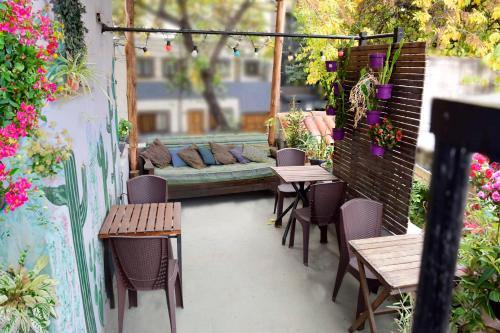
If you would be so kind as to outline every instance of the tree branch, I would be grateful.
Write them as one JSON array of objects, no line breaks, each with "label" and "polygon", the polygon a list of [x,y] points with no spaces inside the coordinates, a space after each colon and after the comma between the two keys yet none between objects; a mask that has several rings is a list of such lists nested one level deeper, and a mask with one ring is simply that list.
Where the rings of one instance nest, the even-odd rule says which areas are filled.
[{"label": "tree branch", "polygon": [[147,12],[154,15],[158,18],[171,23],[178,25],[180,25],[180,21],[177,18],[165,11],[166,1],[167,0],[161,0],[157,10],[153,9],[142,1],[137,1],[137,5]]}]

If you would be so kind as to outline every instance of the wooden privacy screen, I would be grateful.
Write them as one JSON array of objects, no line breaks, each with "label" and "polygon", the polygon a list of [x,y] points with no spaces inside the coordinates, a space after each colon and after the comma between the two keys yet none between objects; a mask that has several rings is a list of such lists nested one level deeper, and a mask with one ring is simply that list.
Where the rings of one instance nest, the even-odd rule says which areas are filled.
[{"label": "wooden privacy screen", "polygon": [[[397,234],[405,233],[408,225],[408,212],[420,118],[425,69],[425,43],[406,43],[403,47],[391,79],[394,86],[391,100],[379,102],[379,110],[383,111],[383,116],[388,116],[395,126],[403,130],[403,141],[391,151],[387,151],[383,157],[371,156],[369,139],[367,134],[368,126],[364,118],[359,122],[357,129],[353,128],[353,113],[349,112],[346,133],[344,140],[335,142],[335,152],[333,160],[333,174],[349,183],[348,197],[358,197],[362,196],[382,202],[384,206],[384,227],[390,231]],[[385,45],[369,45],[352,48],[346,83],[347,87],[346,99],[351,88],[359,78],[359,71],[368,64],[368,54],[378,52],[386,53],[388,45]],[[393,51],[397,48],[397,44],[392,47]]]}]

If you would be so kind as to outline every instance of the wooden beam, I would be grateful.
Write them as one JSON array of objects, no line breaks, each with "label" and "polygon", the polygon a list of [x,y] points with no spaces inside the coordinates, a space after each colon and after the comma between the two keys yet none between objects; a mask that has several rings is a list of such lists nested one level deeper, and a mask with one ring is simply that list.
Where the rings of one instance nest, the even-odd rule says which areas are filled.
[{"label": "wooden beam", "polygon": [[[132,124],[133,126],[129,136],[129,145],[130,177],[134,177],[138,174],[137,161],[138,124],[137,117],[136,85],[136,60],[134,36],[133,32],[125,32],[126,41],[125,46],[126,65],[127,87],[127,99],[128,119]],[[127,27],[134,27],[134,0],[125,0],[125,19]]]},{"label": "wooden beam", "polygon": [[[269,118],[274,118],[275,120],[279,110],[280,100],[281,74],[283,44],[284,37],[275,37],[274,57],[273,66],[272,79],[271,98]],[[285,25],[285,0],[277,0],[276,22],[275,31],[277,33],[283,33]],[[275,136],[276,121],[274,121],[269,128],[268,141],[270,145],[274,145],[276,139]]]}]

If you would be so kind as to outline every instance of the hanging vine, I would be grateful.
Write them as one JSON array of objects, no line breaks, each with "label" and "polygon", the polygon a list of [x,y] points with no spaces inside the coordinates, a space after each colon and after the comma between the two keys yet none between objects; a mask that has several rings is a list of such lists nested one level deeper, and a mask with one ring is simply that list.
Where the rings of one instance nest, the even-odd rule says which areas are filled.
[{"label": "hanging vine", "polygon": [[69,56],[74,59],[78,58],[83,59],[87,52],[85,41],[85,35],[88,31],[82,20],[82,15],[86,13],[86,7],[78,0],[52,0],[53,10],[58,21],[63,23],[64,43],[65,56]]}]

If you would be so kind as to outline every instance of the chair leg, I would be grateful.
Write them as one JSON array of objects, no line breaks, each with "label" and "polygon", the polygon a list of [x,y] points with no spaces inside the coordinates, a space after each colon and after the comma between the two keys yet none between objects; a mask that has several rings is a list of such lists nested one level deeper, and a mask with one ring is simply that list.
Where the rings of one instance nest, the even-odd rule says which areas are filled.
[{"label": "chair leg", "polygon": [[184,308],[183,299],[182,287],[182,283],[179,271],[177,274],[175,285],[176,301],[176,305],[181,307]]},{"label": "chair leg", "polygon": [[[280,192],[278,192],[277,195],[277,210],[276,215],[280,217],[283,212],[284,195]],[[275,221],[280,224],[281,224],[281,221]]]},{"label": "chair leg", "polygon": [[296,222],[297,222],[295,218],[293,218],[291,226],[290,235],[289,248],[292,248],[294,246],[295,232]]},{"label": "chair leg", "polygon": [[337,295],[341,285],[344,277],[347,271],[348,261],[349,260],[340,259],[337,273],[333,292],[332,297],[332,301],[335,302],[336,300]]},{"label": "chair leg", "polygon": [[302,224],[303,234],[303,262],[305,266],[308,266],[308,260],[309,240],[309,235],[310,227],[309,223],[300,223]]},{"label": "chair leg", "polygon": [[118,323],[119,327],[118,332],[121,333],[123,332],[123,325],[125,309],[126,291],[125,285],[123,283],[120,279],[121,278],[117,277],[117,281],[118,301]]},{"label": "chair leg", "polygon": [[273,214],[277,213],[276,212],[278,200],[278,192],[276,192],[275,195],[274,207]]},{"label": "chair leg", "polygon": [[138,307],[138,302],[137,291],[135,290],[130,290],[129,288],[128,292],[129,302],[129,309],[133,307]]},{"label": "chair leg", "polygon": [[175,289],[174,284],[170,285],[170,282],[165,291],[167,300],[167,304],[168,310],[171,329],[171,333],[176,333],[176,321],[175,314],[176,306],[175,302],[174,291],[173,289]]}]

